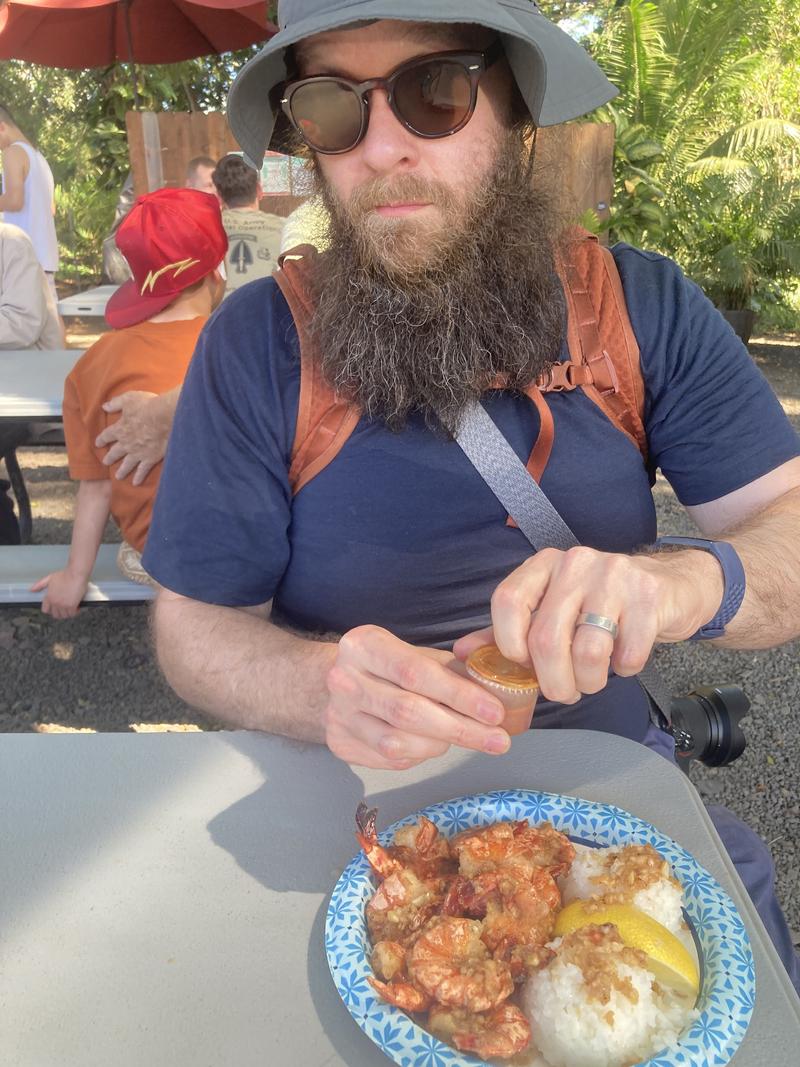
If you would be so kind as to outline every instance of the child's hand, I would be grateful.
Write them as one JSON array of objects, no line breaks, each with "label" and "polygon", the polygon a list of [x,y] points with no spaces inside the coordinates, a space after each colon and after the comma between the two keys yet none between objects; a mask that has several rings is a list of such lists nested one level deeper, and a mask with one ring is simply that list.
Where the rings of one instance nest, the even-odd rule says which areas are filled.
[{"label": "child's hand", "polygon": [[64,619],[73,617],[78,614],[79,606],[87,588],[88,582],[84,577],[74,575],[68,568],[50,574],[40,580],[30,587],[30,591],[35,592],[46,590],[42,605],[42,611],[58,619]]}]

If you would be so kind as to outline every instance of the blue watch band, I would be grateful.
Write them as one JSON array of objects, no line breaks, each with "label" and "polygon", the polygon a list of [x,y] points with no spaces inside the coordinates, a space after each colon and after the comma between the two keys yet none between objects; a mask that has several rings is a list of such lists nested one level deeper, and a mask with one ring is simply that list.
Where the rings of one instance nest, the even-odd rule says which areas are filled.
[{"label": "blue watch band", "polygon": [[657,540],[654,546],[673,545],[689,548],[698,548],[709,552],[716,557],[722,568],[724,580],[724,591],[720,606],[714,617],[691,636],[690,640],[700,640],[717,638],[724,635],[726,626],[737,613],[744,599],[746,584],[745,572],[738,554],[729,542],[678,536],[667,536]]}]

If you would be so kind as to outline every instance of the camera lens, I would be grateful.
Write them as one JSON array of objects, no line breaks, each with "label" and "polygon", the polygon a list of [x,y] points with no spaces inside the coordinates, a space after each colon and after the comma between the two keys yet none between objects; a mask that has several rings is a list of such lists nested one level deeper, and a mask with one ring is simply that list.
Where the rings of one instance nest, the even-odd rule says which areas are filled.
[{"label": "camera lens", "polygon": [[742,754],[746,746],[746,738],[739,722],[751,708],[749,699],[740,687],[732,685],[701,686],[685,696],[673,698],[671,707],[672,719],[671,729],[676,745],[676,756],[683,760],[696,759],[711,767],[730,765]]}]

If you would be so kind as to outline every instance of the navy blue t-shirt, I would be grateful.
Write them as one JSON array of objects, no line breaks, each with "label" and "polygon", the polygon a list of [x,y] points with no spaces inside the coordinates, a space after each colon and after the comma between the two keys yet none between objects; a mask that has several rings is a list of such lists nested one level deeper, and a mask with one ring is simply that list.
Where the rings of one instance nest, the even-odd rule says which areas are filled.
[{"label": "navy blue t-shirt", "polygon": [[[306,632],[342,632],[365,623],[380,625],[411,643],[447,646],[459,636],[488,624],[490,595],[498,583],[533,552],[522,532],[506,524],[506,512],[455,443],[427,429],[421,417],[412,417],[403,432],[391,433],[381,422],[362,418],[336,459],[292,498],[287,477],[299,396],[299,345],[290,311],[274,280],[249,283],[222,304],[201,336],[180,397],[144,556],[144,566],[159,583],[184,596],[217,605],[250,606],[273,600],[273,617]],[[641,354],[651,470],[646,467],[638,450],[582,391],[546,395],[555,425],[554,446],[540,484],[581,542],[601,550],[626,552],[656,539],[656,519],[651,489],[652,471],[660,467],[684,505],[702,504],[738,489],[800,453],[800,443],[772,391],[728,325],[672,261],[620,244],[613,250]],[[593,725],[641,739],[647,724],[646,707],[635,680],[613,678],[604,692],[559,715],[555,706],[541,705],[534,720],[542,725]],[[496,390],[484,396],[484,405],[524,462],[539,434],[539,416],[529,398]]]}]

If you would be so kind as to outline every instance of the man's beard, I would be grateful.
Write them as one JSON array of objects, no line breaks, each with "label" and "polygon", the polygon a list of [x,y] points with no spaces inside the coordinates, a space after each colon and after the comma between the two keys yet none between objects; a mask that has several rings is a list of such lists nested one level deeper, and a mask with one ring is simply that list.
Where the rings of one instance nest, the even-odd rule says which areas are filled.
[{"label": "man's beard", "polygon": [[[466,405],[499,382],[521,392],[558,358],[565,322],[564,296],[554,266],[554,219],[546,196],[533,189],[521,137],[512,132],[503,136],[495,168],[464,204],[445,187],[411,175],[377,180],[359,188],[346,205],[340,205],[323,182],[321,192],[330,216],[330,248],[315,274],[315,310],[311,330],[325,376],[340,396],[359,405],[367,416],[383,420],[393,431],[403,428],[411,412],[422,412],[429,427],[456,431]],[[370,210],[378,204],[428,200],[439,208],[443,224],[434,230],[415,226],[413,217],[385,218]]]}]

